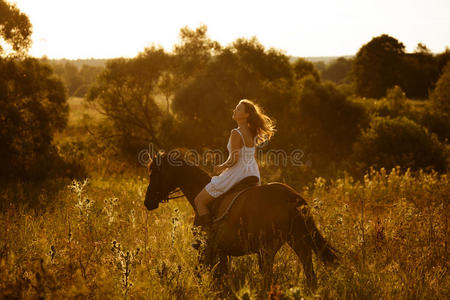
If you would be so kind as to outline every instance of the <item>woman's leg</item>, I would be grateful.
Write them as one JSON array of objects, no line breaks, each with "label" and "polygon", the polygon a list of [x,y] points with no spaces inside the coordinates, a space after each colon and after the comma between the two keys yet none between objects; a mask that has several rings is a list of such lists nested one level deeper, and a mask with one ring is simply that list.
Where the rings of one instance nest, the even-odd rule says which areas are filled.
[{"label": "woman's leg", "polygon": [[[194,226],[199,226],[204,233],[205,231],[208,237],[209,234],[209,228],[212,221],[207,206],[214,198],[203,188],[199,194],[196,197],[194,201],[196,209],[196,213],[194,221]],[[191,245],[195,249],[199,249],[202,242],[198,237],[195,243]]]},{"label": "woman's leg", "polygon": [[194,201],[197,211],[198,216],[202,216],[208,214],[209,212],[207,206],[214,198],[203,188],[200,192],[196,197]]}]

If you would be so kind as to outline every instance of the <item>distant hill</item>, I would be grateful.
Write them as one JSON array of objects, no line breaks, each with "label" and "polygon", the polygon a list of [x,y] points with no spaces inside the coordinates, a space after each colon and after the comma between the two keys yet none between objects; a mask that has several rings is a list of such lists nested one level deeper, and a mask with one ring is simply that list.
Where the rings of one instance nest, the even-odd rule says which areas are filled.
[{"label": "distant hill", "polygon": [[[80,68],[84,65],[104,67],[108,59],[49,59],[50,62],[55,63],[60,63],[64,64],[64,63],[68,62],[74,65],[78,68]],[[354,57],[354,55],[348,55],[344,56],[333,56],[301,57],[308,61],[315,63],[322,61],[326,64],[328,64],[337,59],[341,57],[348,59]],[[299,58],[298,56],[291,56],[290,61],[292,62]]]},{"label": "distant hill", "polygon": [[67,62],[73,65],[74,65],[79,69],[84,65],[86,65],[94,67],[104,67],[108,59],[48,59],[49,62],[57,64],[64,64]]},{"label": "distant hill", "polygon": [[[345,55],[343,56],[327,56],[309,57],[301,57],[302,58],[313,63],[321,62],[321,61],[325,63],[326,64],[328,64],[335,60],[336,60],[341,57],[343,57],[347,59],[350,59],[354,57],[354,55]],[[301,58],[297,56],[291,56],[290,59],[291,62],[295,61],[296,59]]]}]

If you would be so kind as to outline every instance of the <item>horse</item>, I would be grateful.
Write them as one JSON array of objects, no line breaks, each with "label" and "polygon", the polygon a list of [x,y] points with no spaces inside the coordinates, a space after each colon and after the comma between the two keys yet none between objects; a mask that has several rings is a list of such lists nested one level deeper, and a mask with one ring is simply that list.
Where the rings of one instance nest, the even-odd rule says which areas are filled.
[{"label": "horse", "polygon": [[[218,261],[216,268],[226,272],[228,267],[227,262],[230,257],[257,253],[259,266],[264,278],[264,287],[269,288],[272,281],[274,258],[279,249],[286,243],[292,248],[302,263],[308,287],[314,291],[317,287],[317,279],[313,268],[312,251],[327,265],[334,265],[338,260],[338,251],[330,245],[318,230],[308,208],[307,202],[300,194],[286,184],[275,182],[248,188],[239,195],[225,217],[213,224],[213,236],[207,240],[205,252],[210,254],[204,262],[212,267]],[[144,204],[148,210],[157,209],[160,203],[173,199],[173,194],[181,190],[192,207],[196,211],[194,200],[197,195],[212,178],[201,168],[183,159],[174,158],[164,153],[154,156],[149,165],[150,182],[146,192]]]}]

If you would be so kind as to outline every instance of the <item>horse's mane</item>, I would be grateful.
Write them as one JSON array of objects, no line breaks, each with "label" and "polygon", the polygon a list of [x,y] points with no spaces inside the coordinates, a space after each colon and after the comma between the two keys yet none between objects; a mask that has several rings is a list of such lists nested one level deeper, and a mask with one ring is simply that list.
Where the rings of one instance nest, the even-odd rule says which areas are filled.
[{"label": "horse's mane", "polygon": [[195,155],[199,153],[195,151],[193,151],[184,147],[178,147],[168,152],[170,153],[163,152],[159,154],[165,158],[166,158],[170,155],[173,155],[170,159],[175,162],[177,161],[181,162],[183,166],[194,166],[196,167],[202,172],[206,175],[210,177],[209,172],[202,164],[204,162],[200,161],[197,161],[190,156]]}]

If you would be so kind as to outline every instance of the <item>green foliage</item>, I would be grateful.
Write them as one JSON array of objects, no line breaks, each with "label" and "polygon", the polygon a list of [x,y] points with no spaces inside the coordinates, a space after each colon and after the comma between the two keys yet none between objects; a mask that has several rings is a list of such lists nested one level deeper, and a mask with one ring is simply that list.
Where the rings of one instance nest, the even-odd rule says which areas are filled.
[{"label": "green foliage", "polygon": [[[19,11],[16,6],[0,0],[0,142],[1,146],[0,151],[0,178],[10,181],[25,180],[41,180],[47,177],[62,176],[73,176],[83,171],[82,166],[66,161],[59,155],[58,150],[53,143],[53,138],[56,132],[61,131],[67,125],[68,109],[64,87],[61,81],[56,78],[48,65],[37,60],[26,56],[27,51],[31,44],[31,24],[27,16]],[[4,50],[5,45],[10,46]]]},{"label": "green foliage", "polygon": [[[154,47],[147,48],[134,59],[116,59],[108,61],[105,69],[88,92],[87,99],[98,108],[103,115],[107,116],[109,125],[104,123],[99,134],[109,142],[115,144],[121,151],[134,158],[138,151],[152,143],[160,147],[172,147],[176,136],[171,129],[175,121],[170,112],[171,102],[177,90],[192,80],[208,62],[214,50],[221,48],[218,44],[210,40],[206,34],[207,26],[202,26],[193,31],[187,27],[180,29],[180,44],[175,46],[173,54],[166,53],[163,49]],[[90,82],[95,74],[95,70],[84,65],[78,77],[87,78],[86,82]],[[76,81],[70,78],[66,81],[78,87],[74,93],[80,93],[85,90],[87,84],[79,86]],[[163,112],[160,101],[162,97],[165,101],[165,113]]]},{"label": "green foliage", "polygon": [[368,116],[363,105],[355,102],[351,101],[343,94],[331,83],[320,84],[312,77],[306,77],[301,83],[302,87],[300,91],[298,103],[294,107],[298,110],[298,114],[290,120],[297,120],[291,126],[297,128],[298,131],[297,136],[300,140],[303,148],[308,153],[314,155],[313,163],[317,166],[323,168],[332,163],[336,163],[348,156],[351,151],[351,146],[358,136],[361,129],[367,126],[368,122]]},{"label": "green foliage", "polygon": [[354,61],[352,74],[355,84],[356,92],[358,96],[377,98],[384,96],[387,89],[399,84],[402,82],[402,75],[401,68],[403,59],[405,54],[404,45],[394,38],[384,34],[374,38],[368,43],[362,46],[358,52]]},{"label": "green foliage", "polygon": [[293,64],[294,75],[296,80],[300,80],[305,77],[309,75],[313,76],[315,80],[320,81],[320,77],[319,73],[315,68],[314,64],[313,63],[301,58],[298,58]]},{"label": "green foliage", "polygon": [[403,66],[398,66],[403,68],[402,82],[400,82],[406,92],[407,96],[411,98],[422,99],[426,99],[429,93],[433,88],[439,76],[439,68],[436,59],[424,45],[419,44],[418,48],[415,53],[407,54],[404,56]]},{"label": "green foliage", "polygon": [[442,74],[439,79],[434,90],[431,98],[432,102],[432,106],[434,110],[441,113],[448,118],[450,118],[450,61],[445,67]]},{"label": "green foliage", "polygon": [[403,116],[407,116],[410,114],[411,108],[407,101],[406,96],[399,86],[395,86],[387,91],[386,97],[379,99],[370,99],[372,100],[365,99],[365,104],[370,113],[377,116],[384,117],[388,116],[393,118]]},{"label": "green foliage", "polygon": [[352,70],[353,64],[353,59],[346,59],[345,57],[341,57],[329,64],[321,73],[322,79],[332,81],[337,84],[348,83],[350,80],[350,75]]},{"label": "green foliage", "polygon": [[[5,54],[18,54],[20,55],[25,54],[31,45],[31,40],[32,26],[27,15],[21,12],[16,6],[4,0],[0,0],[0,57]],[[10,48],[3,49],[6,43]]]},{"label": "green foliage", "polygon": [[441,142],[447,144],[450,139],[450,124],[448,115],[445,114],[440,111],[435,110],[431,108],[426,107],[423,111],[415,113],[411,115],[414,121],[428,129],[430,132],[435,133]]},{"label": "green foliage", "polygon": [[369,128],[363,132],[361,136],[354,145],[353,161],[358,165],[360,172],[366,170],[371,166],[379,167],[392,168],[399,166],[404,169],[409,168],[416,170],[423,168],[432,168],[438,171],[445,171],[447,168],[447,159],[448,155],[444,146],[438,141],[437,137],[416,123],[404,117],[391,118],[375,117],[371,122]]},{"label": "green foliage", "polygon": [[444,52],[436,55],[436,59],[438,67],[438,74],[437,78],[442,74],[445,67],[450,61],[450,49],[447,48]]},{"label": "green foliage", "polygon": [[317,61],[313,63],[315,69],[320,73],[322,73],[327,67],[326,63],[324,61],[320,60],[321,61]]},{"label": "green foliage", "polygon": [[[227,47],[223,47],[208,37],[206,25],[193,30],[186,27],[180,31],[180,42],[171,54],[155,47],[147,49],[136,58],[111,60],[87,97],[108,118],[96,132],[105,140],[103,144],[112,148],[116,147],[135,162],[137,153],[152,143],[158,148],[186,147],[201,150],[208,148],[225,150],[225,142],[234,123],[230,113],[239,100],[245,98],[255,100],[275,119],[278,132],[271,141],[271,147],[289,151],[300,148],[305,154],[304,159],[312,161],[313,168],[298,177],[310,179],[317,175],[330,175],[351,169],[353,163],[350,159],[354,144],[363,129],[368,127],[370,114],[393,117],[406,116],[426,126],[435,132],[442,122],[435,119],[422,118],[422,112],[412,110],[398,80],[402,76],[395,66],[404,64],[406,60],[403,45],[393,38],[383,35],[363,46],[354,62],[343,58],[339,59],[327,69],[341,84],[323,83],[313,64],[301,59],[292,62],[283,52],[266,48],[256,39],[238,39]],[[372,90],[376,87],[384,97],[376,101],[352,98],[353,83],[345,82],[344,75],[355,64],[353,75],[360,74],[359,80]],[[297,173],[287,170],[278,170],[283,178],[295,179]],[[413,57],[423,55],[428,62],[429,54],[423,46]]]},{"label": "green foliage", "polygon": [[407,102],[406,101],[407,99],[405,94],[400,87],[396,85],[392,88],[388,89],[386,95],[386,100],[389,102],[391,111],[398,115],[404,115],[409,112],[409,106]]},{"label": "green foliage", "polygon": [[386,91],[396,85],[400,86],[405,93],[407,97],[417,99],[426,99],[434,87],[445,65],[450,60],[450,50],[434,56],[424,44],[418,44],[417,48],[414,53],[405,53],[404,49],[404,45],[394,38],[387,35],[382,35],[372,39],[370,42],[362,46],[358,52],[354,61],[352,72],[352,79],[355,85],[356,93],[359,96],[377,98],[384,96]]},{"label": "green foliage", "polygon": [[189,27],[185,27],[180,30],[180,43],[174,47],[175,60],[174,67],[178,75],[178,80],[183,81],[190,77],[194,76],[201,70],[202,70],[209,61],[214,53],[220,50],[220,45],[216,42],[211,40],[207,35],[207,25],[203,25],[192,31]]},{"label": "green foliage", "polygon": [[123,151],[135,157],[138,151],[152,143],[162,147],[161,138],[166,133],[160,129],[165,118],[160,107],[155,103],[155,96],[158,89],[159,78],[166,69],[169,63],[169,56],[161,49],[152,47],[147,49],[135,59],[115,59],[108,62],[104,71],[99,77],[96,83],[90,90],[87,99],[96,105],[102,114],[106,115],[112,123],[111,131],[108,135],[115,141]]},{"label": "green foliage", "polygon": [[54,133],[64,128],[67,122],[68,110],[64,88],[61,82],[54,77],[50,67],[40,63],[37,59],[27,58],[22,60],[6,59],[0,58],[0,121],[1,125],[0,140],[2,145],[0,159],[2,167],[0,173],[0,177],[16,178],[14,177],[37,178],[47,175],[57,157],[56,150],[52,144],[52,140]]},{"label": "green foliage", "polygon": [[[190,128],[191,135],[185,139],[187,146],[198,148],[206,146],[211,147],[224,147],[223,140],[229,135],[229,131],[232,126],[231,112],[239,100],[244,98],[255,99],[277,119],[283,112],[285,108],[282,101],[287,101],[284,96],[289,90],[289,82],[292,82],[291,67],[286,56],[274,50],[267,50],[255,39],[248,40],[238,39],[235,43],[224,49],[207,64],[204,70],[184,87],[177,92],[173,100],[172,108],[181,122],[183,128]],[[223,114],[230,111],[228,117]],[[225,120],[220,122],[216,120]]]},{"label": "green foliage", "polygon": [[43,59],[44,62],[49,64],[53,67],[54,72],[63,82],[69,96],[84,97],[87,93],[90,86],[94,84],[97,78],[104,68],[100,66],[91,66],[84,63],[79,69],[75,64],[68,61],[64,63],[57,62],[47,59]]}]

